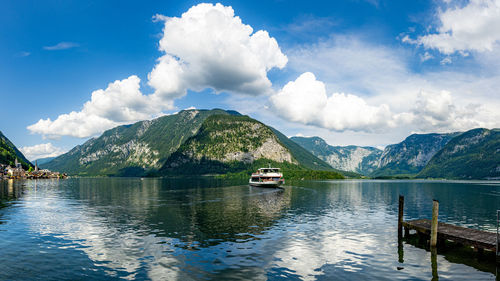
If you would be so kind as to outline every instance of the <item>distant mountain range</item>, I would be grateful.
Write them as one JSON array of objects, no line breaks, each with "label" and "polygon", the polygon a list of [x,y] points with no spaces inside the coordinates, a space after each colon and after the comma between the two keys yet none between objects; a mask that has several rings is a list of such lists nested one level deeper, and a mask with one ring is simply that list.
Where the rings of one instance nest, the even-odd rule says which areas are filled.
[{"label": "distant mountain range", "polygon": [[363,147],[351,145],[352,146],[333,146],[329,145],[322,139],[318,137],[292,137],[291,140],[292,140],[306,149],[319,158],[323,160],[333,167],[340,170],[356,172],[365,175],[371,174],[377,169],[380,162],[380,157],[382,154],[382,150],[372,147]]},{"label": "distant mountain range", "polygon": [[148,121],[143,121],[130,125],[116,127],[103,133],[100,137],[92,139],[45,164],[40,167],[75,175],[101,175],[124,176],[198,174],[216,174],[253,169],[258,166],[264,166],[269,163],[294,170],[307,169],[315,170],[336,171],[332,167],[289,139],[279,132],[247,116],[243,116],[236,111],[212,110],[187,110],[171,115]]},{"label": "distant mountain range", "polygon": [[445,146],[451,139],[460,133],[442,134],[430,133],[432,134],[412,134],[400,143],[386,146],[382,154],[377,169],[369,175],[373,176],[413,175],[421,171],[435,154]]},{"label": "distant mountain range", "polygon": [[318,137],[292,137],[292,140],[301,145],[312,153],[328,163],[334,168],[356,172],[371,177],[408,177],[431,178],[470,179],[487,179],[500,178],[500,135],[498,129],[475,129],[462,133],[438,134],[414,134],[397,144],[389,145],[382,151],[372,147],[346,146],[330,146],[322,139]]},{"label": "distant mountain range", "polygon": [[[275,129],[247,116],[242,116],[237,111],[213,110],[185,110],[178,113],[107,130],[100,136],[92,139],[55,158],[37,159],[39,167],[72,175],[89,176],[143,176],[219,174],[245,172],[270,164],[291,171],[303,171],[297,174],[300,179],[305,171],[322,171],[335,178],[344,176],[355,177],[362,175],[375,178],[400,177],[466,179],[500,179],[500,129],[489,130],[480,128],[461,133],[437,134],[414,134],[397,144],[389,145],[383,150],[367,146],[331,146],[319,137],[287,137]],[[0,164],[14,165],[16,157],[26,170],[33,166],[8,138],[0,132]]]},{"label": "distant mountain range", "polygon": [[15,161],[16,157],[22,165],[24,169],[29,169],[29,167],[34,167],[31,163],[16,147],[8,138],[4,136],[0,130],[0,164],[4,164],[14,166]]}]

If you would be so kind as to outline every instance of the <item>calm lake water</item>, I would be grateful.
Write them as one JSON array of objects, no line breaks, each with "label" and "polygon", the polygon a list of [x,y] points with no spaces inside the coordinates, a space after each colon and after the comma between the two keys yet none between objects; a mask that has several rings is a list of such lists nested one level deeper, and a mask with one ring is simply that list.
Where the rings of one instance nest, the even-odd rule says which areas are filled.
[{"label": "calm lake water", "polygon": [[[390,280],[398,279],[429,280],[433,278],[430,252],[408,241],[398,247],[397,230],[398,194],[405,194],[405,219],[430,218],[433,198],[440,200],[440,220],[482,230],[496,231],[496,210],[500,208],[500,182],[408,181],[318,181],[291,183],[282,189],[266,189],[208,179],[184,180],[109,178],[24,181],[0,181],[0,280],[113,280],[117,279],[182,280],[202,279],[233,280]],[[493,263],[450,251],[438,253],[433,276],[443,280],[495,280],[496,267]]]}]

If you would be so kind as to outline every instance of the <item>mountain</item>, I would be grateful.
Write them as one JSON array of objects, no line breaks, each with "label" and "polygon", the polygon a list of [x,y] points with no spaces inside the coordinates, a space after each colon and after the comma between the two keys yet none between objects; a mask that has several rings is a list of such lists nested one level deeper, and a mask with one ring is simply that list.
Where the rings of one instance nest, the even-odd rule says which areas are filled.
[{"label": "mountain", "polygon": [[33,163],[37,163],[39,166],[47,163],[51,161],[57,157],[44,157],[46,158],[41,158],[37,159],[34,161],[33,162]]},{"label": "mountain", "polygon": [[[229,171],[238,171],[249,168],[253,164],[281,163],[296,168],[307,168],[319,170],[333,170],[328,165],[302,148],[284,145],[283,135],[257,121],[233,111],[215,110],[185,110],[176,114],[165,116],[152,120],[138,122],[134,124],[116,127],[105,132],[99,137],[91,139],[81,145],[43,165],[40,167],[75,175],[89,176],[94,175],[127,176],[143,176],[148,174],[161,175],[175,170],[171,163],[184,163],[186,168],[192,169],[191,173],[199,174]],[[226,164],[231,162],[232,168],[228,170]],[[176,169],[176,173],[188,171]]]},{"label": "mountain", "polygon": [[328,144],[322,139],[318,137],[292,137],[291,140],[295,142],[319,158],[323,160],[336,169],[355,172],[365,175],[372,173],[378,166],[380,157],[382,153],[382,150],[372,147],[363,147],[351,145],[349,146],[332,146]]},{"label": "mountain", "polygon": [[22,165],[24,169],[29,169],[27,168],[34,166],[30,162],[16,147],[8,138],[4,136],[0,130],[0,164],[4,164],[14,166],[15,161],[16,157]]},{"label": "mountain", "polygon": [[169,156],[177,150],[183,142],[195,134],[207,117],[216,114],[240,114],[235,112],[228,112],[218,109],[212,110],[185,110],[175,114],[160,117],[153,120],[142,121],[129,125],[119,126],[104,132],[101,136],[89,140],[83,144],[77,146],[68,152],[41,166],[41,167],[74,175],[112,175],[141,176],[149,172],[158,170]]},{"label": "mountain", "polygon": [[418,175],[418,177],[425,178],[441,178],[464,179],[496,179],[500,178],[500,129],[487,130],[489,129],[478,128],[466,132],[457,136],[451,140],[437,153],[431,158],[427,165]]},{"label": "mountain", "polygon": [[221,115],[213,115],[206,119],[197,133],[189,139],[174,153],[169,158],[160,172],[170,174],[202,174],[236,172],[254,169],[269,164],[290,170],[302,170],[306,168],[316,170],[333,170],[330,166],[307,151],[289,140],[286,136],[262,123],[247,116]]},{"label": "mountain", "polygon": [[412,134],[403,141],[397,144],[390,145],[385,148],[380,158],[380,162],[376,170],[370,175],[373,176],[412,175],[420,172],[434,155],[446,145],[451,139],[460,133],[441,134],[433,133],[431,134]]},{"label": "mountain", "polygon": [[[277,130],[271,127],[269,127],[276,135],[281,143],[282,143],[288,148],[289,148],[294,158],[298,160],[303,166],[309,169],[316,170],[332,170],[332,167],[327,163],[315,156],[310,152],[306,149],[299,145],[283,134]],[[350,173],[346,173],[345,170],[333,169],[334,170],[348,176],[359,177],[359,174]]]}]

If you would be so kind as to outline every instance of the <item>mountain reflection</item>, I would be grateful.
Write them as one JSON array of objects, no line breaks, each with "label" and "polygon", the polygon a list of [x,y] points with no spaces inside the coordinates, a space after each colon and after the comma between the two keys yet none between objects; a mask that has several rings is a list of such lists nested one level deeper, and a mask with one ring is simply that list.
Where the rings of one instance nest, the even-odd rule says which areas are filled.
[{"label": "mountain reflection", "polygon": [[[495,224],[494,212],[499,206],[499,185],[484,185],[480,183],[456,184],[445,182],[352,181],[298,182],[280,189],[255,188],[236,182],[224,182],[212,179],[160,179],[82,178],[84,179],[26,181],[22,182],[0,181],[0,222],[7,222],[0,227],[0,238],[9,238],[9,228],[1,228],[8,224],[16,224],[20,243],[36,237],[35,252],[39,248],[40,252],[55,251],[53,266],[64,263],[70,272],[82,271],[84,259],[71,263],[81,252],[91,265],[82,278],[99,279],[118,278],[127,279],[178,280],[203,279],[273,279],[286,278],[310,280],[336,277],[340,279],[384,279],[390,276],[396,279],[431,279],[428,251],[406,244],[398,246],[396,231],[397,203],[399,193],[405,195],[405,219],[430,217],[433,197],[440,200],[440,220],[490,230]],[[455,264],[438,255],[439,272],[475,279],[483,273],[468,270],[466,266]],[[0,272],[4,279],[15,276]],[[46,271],[47,279],[58,279]],[[404,263],[397,251],[404,252]],[[8,264],[10,259],[0,259],[1,263]],[[21,279],[32,279],[33,275],[26,275]],[[479,204],[466,204],[468,199]]]},{"label": "mountain reflection", "polygon": [[43,236],[52,236],[68,241],[63,247],[81,250],[97,265],[107,267],[109,275],[117,275],[119,271],[129,273],[123,277],[134,279],[146,260],[151,259],[149,272],[156,276],[169,276],[173,279],[178,273],[178,268],[184,268],[186,260],[183,251],[191,251],[228,242],[241,242],[254,239],[273,223],[287,207],[290,201],[290,192],[278,189],[263,189],[244,186],[232,186],[221,188],[186,188],[179,192],[177,187],[162,186],[162,182],[158,180],[121,180],[80,179],[76,188],[70,183],[62,184],[60,188],[56,188],[50,183],[33,181],[27,182],[27,192],[24,197],[31,229]]}]

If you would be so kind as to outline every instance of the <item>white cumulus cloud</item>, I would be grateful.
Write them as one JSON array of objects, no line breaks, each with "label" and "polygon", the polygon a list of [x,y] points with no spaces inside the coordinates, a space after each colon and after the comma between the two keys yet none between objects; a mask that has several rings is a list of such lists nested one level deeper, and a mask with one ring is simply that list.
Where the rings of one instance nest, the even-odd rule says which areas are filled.
[{"label": "white cumulus cloud", "polygon": [[290,121],[321,127],[337,131],[351,130],[356,131],[376,131],[383,128],[394,127],[397,116],[392,114],[388,106],[384,104],[377,106],[373,106],[366,103],[362,98],[352,94],[336,93],[329,96],[327,94],[325,84],[317,79],[313,73],[307,72],[301,75],[294,81],[288,83],[276,94],[270,97],[271,102],[279,115]]},{"label": "white cumulus cloud", "polygon": [[455,52],[474,51],[482,52],[485,51],[491,51],[500,41],[500,0],[471,0],[468,4],[462,7],[451,7],[438,13],[439,26],[436,33],[429,34],[420,37],[415,41],[408,41],[423,45],[426,48],[436,49],[445,54],[451,54]]},{"label": "white cumulus cloud", "polygon": [[42,143],[44,144],[40,144],[32,146],[25,146],[20,148],[21,152],[31,161],[42,158],[51,157],[55,157],[67,152],[63,149],[55,146],[50,143]]},{"label": "white cumulus cloud", "polygon": [[171,109],[173,105],[167,101],[158,102],[158,97],[154,95],[143,95],[140,90],[140,80],[137,76],[133,75],[128,78],[123,80],[118,80],[109,84],[105,90],[100,89],[93,92],[91,96],[91,100],[86,102],[81,111],[73,111],[67,114],[60,115],[54,120],[48,119],[41,119],[36,123],[27,127],[30,132],[44,135],[50,138],[57,138],[61,136],[71,136],[81,138],[93,136],[105,130],[121,124],[126,124],[150,118],[158,114],[163,110]]},{"label": "white cumulus cloud", "polygon": [[[140,80],[135,74],[126,79],[113,82],[104,90],[93,91],[90,101],[84,104],[82,110],[59,115],[55,120],[43,119],[27,127],[33,133],[41,134],[49,138],[57,138],[63,136],[70,136],[84,138],[96,135],[115,126],[151,118],[164,114],[164,111],[174,109],[174,100],[185,95],[188,89],[200,91],[209,87],[217,92],[226,91],[232,93],[248,95],[270,94],[272,85],[266,74],[272,68],[283,68],[287,63],[288,59],[281,51],[276,40],[269,36],[268,32],[261,30],[254,32],[251,26],[242,23],[241,19],[235,15],[232,7],[219,4],[207,4],[203,3],[192,7],[180,17],[155,16],[155,20],[164,22],[163,35],[159,44],[159,49],[164,52],[148,76],[148,84],[154,89],[154,93],[147,95],[140,92]],[[44,47],[48,50],[57,50],[77,46],[73,43],[63,42],[54,46]]]},{"label": "white cumulus cloud", "polygon": [[[473,62],[469,62],[462,67],[435,69],[422,72],[415,72],[408,60],[409,53],[399,48],[390,48],[367,41],[362,37],[337,35],[329,40],[324,40],[314,44],[300,46],[288,51],[289,59],[289,67],[297,73],[312,72],[325,84],[327,89],[354,94],[367,104],[379,109],[386,104],[392,113],[391,119],[386,123],[397,128],[387,127],[385,133],[418,131],[423,132],[434,132],[446,130],[445,122],[437,122],[432,118],[425,118],[425,114],[430,114],[429,110],[416,109],[416,104],[425,105],[428,99],[440,96],[443,90],[450,93],[453,110],[449,114],[450,130],[468,130],[478,126],[492,128],[500,126],[500,117],[498,95],[498,88],[500,84],[500,61],[499,50],[475,54]],[[476,71],[479,65],[481,71]],[[327,124],[316,122],[315,124]]]},{"label": "white cumulus cloud", "polygon": [[494,114],[488,113],[484,115],[480,113],[486,113],[487,109],[478,104],[470,103],[464,106],[457,105],[451,93],[447,91],[434,92],[422,91],[419,92],[414,106],[410,113],[413,122],[417,128],[423,131],[437,130],[440,131],[454,131],[465,130],[477,127],[492,127],[496,125],[493,118]]},{"label": "white cumulus cloud", "polygon": [[269,98],[276,113],[288,121],[307,125],[311,125],[337,132],[352,131],[371,133],[389,132],[396,129],[412,128],[421,132],[452,131],[464,131],[472,128],[481,127],[492,128],[498,126],[497,114],[488,107],[478,103],[457,103],[451,92],[447,91],[421,91],[406,97],[413,105],[408,108],[401,108],[396,112],[391,110],[390,106],[384,103],[375,105],[370,104],[362,98],[353,94],[335,93],[327,95],[325,84],[317,79],[313,73],[307,72],[301,75],[294,81],[289,82],[277,93]]},{"label": "white cumulus cloud", "polygon": [[149,75],[149,85],[155,88],[155,94],[160,96],[177,97],[183,96],[187,89],[200,90],[211,88],[218,92],[225,91],[250,95],[256,95],[270,93],[271,83],[267,77],[267,72],[274,67],[282,69],[286,64],[288,59],[281,51],[276,40],[269,36],[268,32],[261,30],[254,32],[252,27],[242,23],[241,19],[235,15],[232,7],[219,4],[211,4],[203,3],[192,7],[180,17],[168,17],[157,15],[155,19],[164,21],[163,37],[160,41],[159,49],[165,53],[158,61],[158,63]]}]

